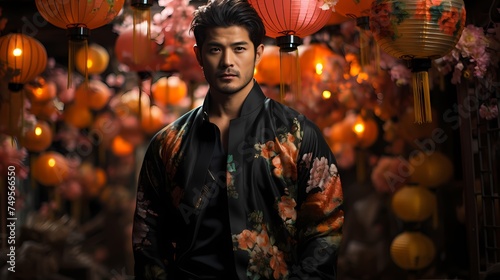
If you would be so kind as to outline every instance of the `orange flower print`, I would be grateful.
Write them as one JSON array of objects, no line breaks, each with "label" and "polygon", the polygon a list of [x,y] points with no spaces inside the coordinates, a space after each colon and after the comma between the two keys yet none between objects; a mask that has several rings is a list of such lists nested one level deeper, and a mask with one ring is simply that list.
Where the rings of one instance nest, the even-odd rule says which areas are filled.
[{"label": "orange flower print", "polygon": [[273,156],[275,155],[274,147],[274,143],[273,141],[269,141],[259,147],[261,148],[261,156],[267,159],[269,159]]},{"label": "orange flower print", "polygon": [[183,135],[184,131],[179,131],[174,127],[168,127],[162,133],[158,135],[159,140],[161,141],[161,145],[160,152],[161,157],[165,163],[169,178],[171,179],[173,175],[176,171],[176,159],[178,159],[178,155],[181,143],[181,139]]},{"label": "orange flower print", "polygon": [[266,229],[264,225],[263,228],[261,232],[257,235],[255,241],[256,245],[260,248],[266,253],[268,253],[270,250],[271,245],[269,241],[269,237]]},{"label": "orange flower print", "polygon": [[287,266],[285,261],[284,260],[284,254],[275,246],[274,245],[271,249],[271,253],[270,266],[273,271],[273,275],[274,279],[281,279],[281,277],[283,277],[287,276],[288,272]]},{"label": "orange flower print", "polygon": [[238,247],[243,250],[248,250],[253,248],[256,242],[257,236],[255,232],[246,229],[241,232],[241,233],[237,235]]},{"label": "orange flower print", "polygon": [[274,167],[273,172],[276,177],[280,178],[282,175],[283,170],[283,166],[282,166],[280,157],[277,156],[273,158],[271,162],[273,167]]},{"label": "orange flower print", "polygon": [[294,182],[297,178],[297,171],[296,162],[298,154],[298,150],[293,141],[296,138],[290,134],[288,134],[286,140],[282,144],[276,138],[276,149],[279,157],[280,157],[283,170],[283,176],[292,179]]},{"label": "orange flower print", "polygon": [[443,11],[441,16],[439,20],[438,21],[440,28],[445,34],[449,35],[453,35],[456,30],[457,24],[460,19],[460,16],[457,8],[453,7],[448,11]]},{"label": "orange flower print", "polygon": [[288,196],[282,196],[280,201],[278,203],[278,210],[281,217],[284,221],[288,219],[295,220],[296,220],[296,213],[295,206],[297,205],[295,200],[292,198]]}]

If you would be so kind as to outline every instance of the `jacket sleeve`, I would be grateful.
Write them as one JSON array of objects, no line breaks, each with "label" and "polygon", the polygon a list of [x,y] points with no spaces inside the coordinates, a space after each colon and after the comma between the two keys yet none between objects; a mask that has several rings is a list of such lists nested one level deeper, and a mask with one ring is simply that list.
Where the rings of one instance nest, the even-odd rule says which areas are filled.
[{"label": "jacket sleeve", "polygon": [[161,191],[160,186],[165,186],[165,168],[159,155],[158,145],[158,141],[152,141],[145,155],[139,176],[138,182],[135,214],[134,212],[132,239],[133,247],[135,280],[148,279],[168,279],[167,275],[168,259],[170,258],[167,253],[173,251],[172,245],[165,238],[164,230],[165,224],[164,218],[166,209],[163,202],[165,196]]},{"label": "jacket sleeve", "polygon": [[300,147],[298,163],[298,189],[299,195],[297,213],[297,231],[298,235],[297,262],[291,272],[290,279],[337,279],[337,259],[340,243],[342,239],[342,229],[344,218],[344,213],[342,209],[343,201],[342,187],[334,156],[320,131],[315,124],[307,120],[304,124],[303,140]]}]

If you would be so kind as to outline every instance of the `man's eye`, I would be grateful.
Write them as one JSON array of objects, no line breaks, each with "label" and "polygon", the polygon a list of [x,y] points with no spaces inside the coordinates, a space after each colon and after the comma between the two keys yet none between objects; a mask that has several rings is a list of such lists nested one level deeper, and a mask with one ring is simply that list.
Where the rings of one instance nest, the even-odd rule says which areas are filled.
[{"label": "man's eye", "polygon": [[215,53],[220,52],[220,48],[211,48],[208,50],[212,53]]},{"label": "man's eye", "polygon": [[243,47],[236,47],[235,50],[236,52],[240,52],[245,51],[245,48]]}]

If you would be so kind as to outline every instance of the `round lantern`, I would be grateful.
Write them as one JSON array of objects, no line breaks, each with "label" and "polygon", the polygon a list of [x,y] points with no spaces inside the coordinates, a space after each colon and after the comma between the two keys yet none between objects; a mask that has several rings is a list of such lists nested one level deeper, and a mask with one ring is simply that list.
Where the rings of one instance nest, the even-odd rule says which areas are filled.
[{"label": "round lantern", "polygon": [[83,47],[79,49],[76,53],[75,62],[77,70],[84,75],[86,73],[90,75],[98,75],[102,73],[107,69],[109,62],[109,54],[107,50],[103,47],[99,45],[94,43],[89,45],[88,48]]},{"label": "round lantern", "polygon": [[358,116],[354,124],[353,129],[357,136],[358,140],[358,144],[361,148],[365,148],[369,147],[374,144],[377,139],[379,134],[378,131],[378,126],[376,122],[373,118],[363,118],[360,116]]},{"label": "round lantern", "polygon": [[180,77],[176,76],[169,77],[162,77],[157,80],[152,86],[152,91],[153,99],[157,102],[162,105],[175,105],[179,103],[182,99],[186,97],[187,93],[187,85]]},{"label": "round lantern", "polygon": [[33,80],[45,70],[47,62],[47,55],[45,47],[37,40],[29,36],[19,33],[12,33],[0,37],[0,57],[2,72],[8,73],[8,76],[12,76],[8,82],[8,86],[10,90],[15,92],[20,91],[24,84]]},{"label": "round lantern", "polygon": [[141,125],[144,131],[149,134],[153,134],[157,132],[159,130],[166,124],[166,119],[165,115],[161,109],[157,106],[153,105],[147,110],[142,111],[143,115],[141,119]]},{"label": "round lantern", "polygon": [[[45,20],[59,28],[66,29],[69,38],[68,83],[68,87],[71,83],[71,75],[75,61],[75,56],[79,43],[87,50],[87,41],[91,29],[95,29],[103,26],[109,23],[116,17],[123,7],[125,0],[63,0],[35,0],[37,9]],[[87,64],[83,63],[85,76],[87,76]],[[83,61],[87,61],[86,57]]]},{"label": "round lantern", "polygon": [[32,162],[31,169],[31,173],[34,179],[38,182],[46,186],[55,186],[59,184],[65,180],[68,176],[69,168],[68,163],[65,157],[61,154],[53,151],[49,151],[44,153],[40,155]]},{"label": "round lantern", "polygon": [[26,132],[23,139],[23,146],[29,151],[36,152],[40,152],[45,150],[51,145],[53,137],[52,131],[50,127],[47,122],[39,120],[33,128]]},{"label": "round lantern", "polygon": [[45,102],[51,100],[52,100],[56,97],[57,93],[57,87],[54,81],[47,81],[42,78],[40,78],[37,82],[38,85],[35,87],[33,86],[29,87],[30,89],[31,94],[31,98],[33,102]]},{"label": "round lantern", "polygon": [[114,154],[118,156],[126,156],[131,154],[134,150],[134,146],[129,142],[119,135],[112,140],[111,147],[113,154]]},{"label": "round lantern", "polygon": [[465,6],[463,0],[422,1],[418,0],[378,0],[373,2],[370,14],[370,28],[375,39],[382,50],[393,57],[406,60],[413,73],[412,82],[415,111],[415,119],[417,123],[431,122],[432,118],[429,87],[428,72],[431,66],[431,61],[447,54],[454,48],[460,37],[465,24],[466,15]]},{"label": "round lantern", "polygon": [[111,89],[103,82],[99,80],[91,80],[87,83],[83,83],[78,86],[75,92],[75,102],[78,106],[87,107],[93,110],[99,110],[105,107],[108,103],[112,95]]},{"label": "round lantern", "polygon": [[392,198],[392,208],[397,217],[403,221],[408,222],[421,222],[431,217],[435,213],[436,207],[436,199],[434,194],[426,188],[417,185],[413,186],[409,185],[405,185],[394,194]]},{"label": "round lantern", "polygon": [[426,152],[418,151],[410,157],[409,162],[411,167],[411,171],[413,171],[410,176],[410,181],[426,187],[432,188],[440,186],[451,180],[453,176],[454,170],[452,161],[444,154],[438,151],[430,151]]},{"label": "round lantern", "polygon": [[69,124],[77,128],[81,129],[89,127],[92,123],[93,117],[92,112],[86,107],[74,104],[72,104],[64,108],[63,117],[64,121]]},{"label": "round lantern", "polygon": [[266,45],[260,61],[256,66],[255,73],[255,78],[258,83],[265,85],[271,86],[275,86],[280,84],[280,51],[278,46],[270,45]]},{"label": "round lantern", "polygon": [[431,239],[423,234],[418,232],[403,232],[395,237],[390,246],[390,254],[393,261],[400,267],[407,270],[417,270],[422,269],[431,264],[435,257],[436,253],[435,245]]}]

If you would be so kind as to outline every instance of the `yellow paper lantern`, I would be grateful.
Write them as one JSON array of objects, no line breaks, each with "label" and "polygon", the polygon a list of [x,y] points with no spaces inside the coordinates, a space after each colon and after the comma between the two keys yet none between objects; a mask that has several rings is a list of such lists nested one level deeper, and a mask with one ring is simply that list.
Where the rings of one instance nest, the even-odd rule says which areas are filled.
[{"label": "yellow paper lantern", "polygon": [[430,238],[419,232],[403,232],[395,237],[390,246],[390,254],[393,261],[400,267],[407,270],[417,270],[422,269],[431,264],[435,257],[436,253],[435,245]]},{"label": "yellow paper lantern", "polygon": [[88,46],[88,48],[83,47],[78,50],[76,54],[75,60],[76,68],[80,73],[85,74],[85,69],[89,75],[98,75],[102,73],[107,69],[109,62],[109,53],[105,48],[100,45],[93,43]]},{"label": "yellow paper lantern", "polygon": [[446,183],[452,179],[454,171],[453,162],[444,154],[438,151],[431,151],[425,152],[419,151],[410,157],[409,161],[411,168],[410,182],[416,183],[426,187],[432,188],[440,186]]},{"label": "yellow paper lantern", "polygon": [[426,188],[419,186],[413,186],[405,185],[396,192],[393,196],[391,206],[396,216],[403,221],[408,222],[421,222],[431,217],[436,212],[436,199],[434,194]]},{"label": "yellow paper lantern", "polygon": [[53,151],[49,151],[44,153],[40,155],[32,162],[31,167],[31,173],[33,178],[38,182],[46,186],[55,186],[59,184],[64,181],[67,177],[69,173],[69,168],[68,163],[65,157],[61,154]]},{"label": "yellow paper lantern", "polygon": [[380,48],[390,55],[399,59],[403,59],[407,61],[413,73],[412,81],[415,111],[415,119],[417,123],[432,122],[428,71],[431,67],[431,61],[447,54],[454,48],[462,33],[466,18],[465,6],[463,0],[424,1],[420,0],[378,0],[373,2],[370,12],[370,18],[369,23],[372,33]]},{"label": "yellow paper lantern", "polygon": [[22,140],[22,145],[29,151],[36,152],[40,152],[46,150],[50,146],[52,142],[53,136],[52,130],[47,122],[39,120],[34,127],[26,132]]}]

